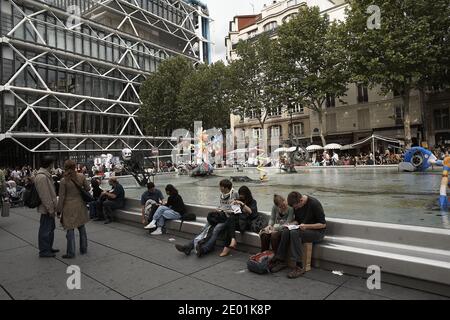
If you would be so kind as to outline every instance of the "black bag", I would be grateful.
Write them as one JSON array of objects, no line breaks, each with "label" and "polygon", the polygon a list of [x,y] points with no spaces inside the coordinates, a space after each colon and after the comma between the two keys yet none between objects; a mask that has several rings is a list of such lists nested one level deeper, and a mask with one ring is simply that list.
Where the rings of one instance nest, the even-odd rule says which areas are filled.
[{"label": "black bag", "polygon": [[25,190],[23,196],[23,202],[25,206],[32,209],[36,208],[42,203],[38,193],[35,185],[34,182],[28,185]]},{"label": "black bag", "polygon": [[182,216],[180,225],[179,230],[181,232],[183,225],[184,221],[196,221],[196,215],[192,213],[186,213]]},{"label": "black bag", "polygon": [[71,179],[72,181],[75,185],[79,191],[82,199],[85,203],[89,203],[95,201],[95,200],[92,195],[81,186],[76,183],[73,179]]},{"label": "black bag", "polygon": [[250,231],[255,233],[259,234],[260,231],[266,227],[267,227],[269,220],[268,216],[259,213],[257,217],[250,222]]},{"label": "black bag", "polygon": [[227,221],[227,216],[225,212],[221,211],[213,211],[215,212],[210,212],[207,217],[207,219],[208,223],[212,226],[216,226],[217,224],[224,223]]},{"label": "black bag", "polygon": [[196,215],[192,213],[186,213],[182,216],[182,220],[185,221],[196,221]]}]

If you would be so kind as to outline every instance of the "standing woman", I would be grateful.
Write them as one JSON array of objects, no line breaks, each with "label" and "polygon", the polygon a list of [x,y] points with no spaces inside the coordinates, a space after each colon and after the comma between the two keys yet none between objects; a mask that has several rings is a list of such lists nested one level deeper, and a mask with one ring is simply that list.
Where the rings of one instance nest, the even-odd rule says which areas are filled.
[{"label": "standing woman", "polygon": [[79,188],[82,188],[86,191],[90,191],[90,187],[84,175],[76,172],[76,163],[71,160],[66,160],[64,164],[64,176],[60,183],[60,190],[58,204],[58,212],[62,214],[61,218],[61,222],[65,230],[67,230],[67,251],[63,258],[70,259],[75,257],[75,234],[74,229],[78,228],[80,236],[80,254],[87,254],[87,237],[85,225],[89,220],[88,212],[86,204],[80,194]]}]

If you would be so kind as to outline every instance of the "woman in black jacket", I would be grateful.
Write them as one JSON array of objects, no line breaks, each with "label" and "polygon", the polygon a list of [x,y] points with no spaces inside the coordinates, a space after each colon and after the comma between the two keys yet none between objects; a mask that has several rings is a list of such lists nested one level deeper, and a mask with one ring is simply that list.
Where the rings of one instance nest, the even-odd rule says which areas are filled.
[{"label": "woman in black jacket", "polygon": [[220,256],[223,257],[228,256],[232,249],[236,249],[237,243],[235,235],[236,230],[242,233],[250,229],[251,223],[258,215],[257,201],[253,197],[251,192],[249,188],[243,185],[238,191],[239,199],[234,201],[233,206],[235,213],[230,215],[227,220],[225,230],[225,246]]},{"label": "woman in black jacket", "polygon": [[90,218],[93,219],[98,217],[97,210],[97,202],[100,198],[101,195],[103,191],[100,187],[101,182],[98,178],[94,177],[91,180],[91,188],[94,201],[93,201],[88,204],[89,208]]},{"label": "woman in black jacket", "polygon": [[148,229],[152,229],[156,227],[155,231],[150,234],[153,235],[161,235],[166,220],[177,220],[182,218],[186,211],[184,202],[182,198],[179,194],[177,189],[173,185],[168,184],[165,189],[168,196],[167,204],[159,206],[155,213],[151,222],[148,226]]}]

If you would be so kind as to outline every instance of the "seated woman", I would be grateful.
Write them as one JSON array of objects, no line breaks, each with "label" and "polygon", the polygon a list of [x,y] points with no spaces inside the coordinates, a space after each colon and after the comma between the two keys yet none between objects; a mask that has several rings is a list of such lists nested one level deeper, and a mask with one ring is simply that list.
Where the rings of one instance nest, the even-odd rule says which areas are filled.
[{"label": "seated woman", "polygon": [[168,198],[166,205],[160,205],[154,214],[153,219],[150,223],[146,228],[151,229],[157,227],[155,231],[150,234],[152,235],[163,235],[162,229],[164,226],[166,220],[176,220],[181,219],[185,212],[186,211],[184,202],[182,198],[179,194],[177,189],[173,185],[169,184],[165,188]]},{"label": "seated woman", "polygon": [[242,233],[248,230],[250,230],[251,222],[254,219],[258,216],[257,202],[253,197],[251,192],[249,188],[243,185],[238,191],[239,199],[233,202],[233,209],[235,209],[234,214],[230,214],[227,220],[225,228],[225,246],[220,256],[223,257],[227,256],[231,251],[231,249],[236,249],[237,243],[235,236],[235,230],[239,231]]},{"label": "seated woman", "polygon": [[282,229],[284,224],[289,224],[293,221],[294,217],[294,212],[293,208],[288,205],[287,200],[283,197],[279,195],[274,195],[274,205],[271,212],[271,217],[268,226],[260,231],[261,248],[261,252],[263,252],[272,249],[276,255],[277,252],[281,236]]}]

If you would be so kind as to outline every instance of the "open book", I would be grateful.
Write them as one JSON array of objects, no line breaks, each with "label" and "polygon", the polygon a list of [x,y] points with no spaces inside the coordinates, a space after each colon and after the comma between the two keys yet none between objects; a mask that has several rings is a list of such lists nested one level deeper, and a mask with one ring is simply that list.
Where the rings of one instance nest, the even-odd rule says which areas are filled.
[{"label": "open book", "polygon": [[232,205],[231,207],[234,213],[234,214],[238,214],[242,212],[241,209],[242,208],[238,205]]},{"label": "open book", "polygon": [[290,230],[296,230],[300,228],[300,226],[298,225],[286,225],[284,226]]}]

